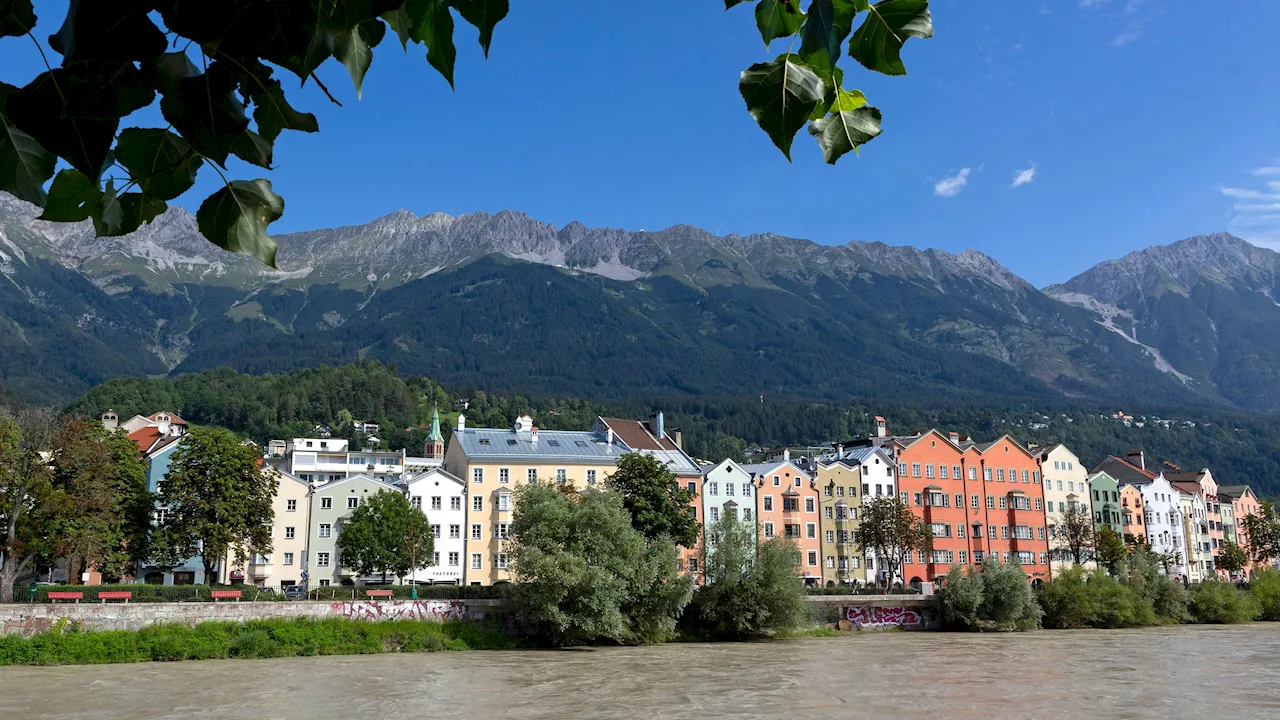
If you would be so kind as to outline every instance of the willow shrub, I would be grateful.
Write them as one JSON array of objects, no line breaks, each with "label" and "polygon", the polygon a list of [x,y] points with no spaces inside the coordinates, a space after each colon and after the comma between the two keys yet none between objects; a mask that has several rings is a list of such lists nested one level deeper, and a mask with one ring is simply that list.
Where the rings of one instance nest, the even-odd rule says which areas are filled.
[{"label": "willow shrub", "polygon": [[1003,565],[990,558],[982,566],[981,573],[970,570],[965,573],[955,566],[947,577],[947,582],[939,591],[944,622],[949,628],[972,630],[1024,630],[1038,627],[1043,613],[1028,582],[1028,577],[1018,564]]},{"label": "willow shrub", "polygon": [[1253,594],[1241,590],[1231,583],[1215,580],[1210,580],[1193,586],[1190,591],[1189,612],[1194,622],[1208,624],[1231,624],[1248,622],[1257,618],[1261,613],[1261,608]]},{"label": "willow shrub", "polygon": [[1280,621],[1280,572],[1270,569],[1257,571],[1250,586],[1250,592],[1259,606],[1260,612],[1260,619],[1272,621]]}]

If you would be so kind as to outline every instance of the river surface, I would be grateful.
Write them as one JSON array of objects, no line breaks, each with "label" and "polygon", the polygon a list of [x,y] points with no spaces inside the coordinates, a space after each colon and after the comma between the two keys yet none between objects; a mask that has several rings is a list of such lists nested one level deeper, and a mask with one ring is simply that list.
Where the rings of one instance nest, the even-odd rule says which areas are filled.
[{"label": "river surface", "polygon": [[1184,627],[1128,631],[1062,631],[991,635],[891,633],[746,644],[670,644],[656,647],[534,651],[442,653],[35,668],[0,668],[0,717],[8,719],[277,718],[388,720],[428,718],[827,718],[936,718],[943,720],[1078,718],[1084,720],[1206,718],[1210,720],[1280,719],[1280,623],[1229,627]]}]

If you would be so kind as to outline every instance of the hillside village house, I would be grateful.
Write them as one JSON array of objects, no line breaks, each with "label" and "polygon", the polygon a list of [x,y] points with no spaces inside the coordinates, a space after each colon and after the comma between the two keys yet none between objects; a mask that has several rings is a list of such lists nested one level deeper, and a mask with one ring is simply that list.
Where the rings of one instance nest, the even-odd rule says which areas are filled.
[{"label": "hillside village house", "polygon": [[1242,528],[1242,523],[1245,517],[1261,513],[1262,509],[1259,499],[1248,485],[1219,486],[1218,495],[1224,506],[1230,503],[1233,521],[1233,527],[1228,539],[1245,549],[1250,556],[1250,561],[1243,572],[1247,574],[1251,573],[1253,566],[1249,540]]},{"label": "hillside village house", "polygon": [[372,495],[384,491],[400,493],[400,489],[390,484],[366,475],[354,475],[316,487],[311,491],[310,518],[307,559],[304,569],[308,574],[309,583],[321,587],[355,582],[360,579],[353,570],[342,566],[337,544],[344,523],[349,521],[359,505]]},{"label": "hillside village house", "polygon": [[1215,574],[1208,523],[1208,517],[1203,497],[1193,489],[1189,493],[1186,489],[1173,485],[1180,491],[1180,502],[1183,514],[1185,551],[1187,573],[1189,582],[1196,583],[1213,578]]},{"label": "hillside village house", "polygon": [[861,582],[866,579],[862,550],[854,543],[853,533],[858,524],[861,507],[862,465],[839,460],[826,463],[818,462],[816,468],[816,481],[821,494],[820,499],[821,522],[820,520],[822,574],[823,586],[849,585],[856,581]]},{"label": "hillside village house", "polygon": [[1176,466],[1170,465],[1170,471],[1164,473],[1172,485],[1185,493],[1198,494],[1204,503],[1206,523],[1208,531],[1211,555],[1216,560],[1224,545],[1225,537],[1220,501],[1218,495],[1218,486],[1208,468],[1195,472],[1180,472]]},{"label": "hillside village house", "polygon": [[684,565],[685,572],[698,573],[700,582],[705,568],[699,564],[715,553],[715,547],[706,541],[705,528],[716,523],[723,516],[735,517],[749,529],[753,544],[757,542],[757,494],[752,475],[732,459],[728,459],[705,469],[698,500],[701,504],[702,517],[706,518],[701,550],[706,556],[702,558],[691,558],[692,563]]},{"label": "hillside village house", "polygon": [[795,541],[800,550],[800,566],[797,571],[807,586],[819,586],[822,582],[820,559],[822,549],[819,534],[820,515],[818,509],[820,494],[815,479],[797,462],[790,459],[789,451],[785,451],[781,462],[750,465],[744,465],[743,469],[751,473],[756,485],[758,516],[761,523],[759,542],[766,542],[774,537],[781,536]]},{"label": "hillside village house", "polygon": [[510,494],[523,483],[534,481],[552,482],[579,490],[597,486],[615,469],[618,458],[630,452],[648,453],[658,458],[680,478],[687,478],[686,482],[699,482],[703,473],[694,461],[680,448],[675,439],[667,437],[659,414],[643,433],[629,421],[599,419],[592,431],[539,431],[528,414],[520,416],[511,429],[467,428],[462,414],[445,453],[444,468],[467,484],[468,494],[464,583],[484,585],[511,581],[506,543],[511,515]]},{"label": "hillside village house", "polygon": [[1186,581],[1185,552],[1185,541],[1182,536],[1183,524],[1181,503],[1178,490],[1169,483],[1162,472],[1153,481],[1136,487],[1142,496],[1143,504],[1141,514],[1148,546],[1153,552],[1173,559],[1167,567],[1166,574]]},{"label": "hillside village house", "polygon": [[285,587],[303,584],[302,574],[306,561],[310,506],[310,485],[303,480],[273,469],[267,469],[276,476],[277,494],[273,500],[272,547],[270,553],[250,553],[245,563],[236,562],[234,550],[229,551],[226,559],[218,566],[218,582],[225,584],[242,583],[259,587]]},{"label": "hillside village house", "polygon": [[1087,470],[1075,455],[1064,445],[1060,443],[1033,450],[1038,456],[1044,479],[1043,489],[1045,501],[1047,530],[1050,545],[1051,569],[1054,574],[1072,565],[1073,559],[1064,554],[1060,534],[1063,517],[1069,507],[1078,505],[1087,515],[1092,513]]},{"label": "hillside village house", "polygon": [[[409,579],[413,584],[452,584],[459,585],[463,583],[466,552],[467,488],[464,481],[439,467],[427,471],[405,476],[401,483],[408,493],[411,504],[426,514],[434,540],[434,552],[430,567],[413,571]],[[509,490],[499,489],[507,499],[498,503],[509,502]]]}]

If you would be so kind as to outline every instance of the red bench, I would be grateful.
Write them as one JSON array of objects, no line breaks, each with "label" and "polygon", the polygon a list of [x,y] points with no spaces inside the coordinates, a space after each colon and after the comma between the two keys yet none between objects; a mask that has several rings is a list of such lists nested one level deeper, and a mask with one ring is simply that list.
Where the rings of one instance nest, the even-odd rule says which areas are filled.
[{"label": "red bench", "polygon": [[52,604],[59,600],[73,600],[78,604],[83,597],[83,592],[61,591],[52,591],[47,593],[47,598]]},{"label": "red bench", "polygon": [[105,604],[109,600],[122,600],[128,603],[132,596],[132,591],[99,591],[97,594],[97,598]]},{"label": "red bench", "polygon": [[383,598],[390,598],[394,595],[392,590],[364,590],[365,597],[372,598],[378,597]]},{"label": "red bench", "polygon": [[236,590],[214,590],[210,592],[211,598],[215,601],[222,599],[232,599],[239,601],[242,597],[242,591]]}]

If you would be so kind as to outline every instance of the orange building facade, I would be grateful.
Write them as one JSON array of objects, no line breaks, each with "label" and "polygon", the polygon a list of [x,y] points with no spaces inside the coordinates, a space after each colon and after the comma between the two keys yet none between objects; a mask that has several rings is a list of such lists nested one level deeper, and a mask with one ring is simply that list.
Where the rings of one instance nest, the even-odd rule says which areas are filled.
[{"label": "orange building facade", "polygon": [[759,542],[763,543],[779,536],[793,540],[800,549],[800,560],[798,572],[809,586],[820,586],[822,581],[820,526],[820,491],[815,478],[787,458],[777,463],[743,466],[753,476],[757,489],[756,503],[759,525]]},{"label": "orange building facade", "polygon": [[992,555],[1001,563],[1019,561],[1032,581],[1047,581],[1050,576],[1043,487],[1038,459],[1007,435],[991,443],[979,444],[953,433],[949,435],[933,430],[918,436],[893,438],[901,497],[931,529],[934,535],[933,552],[919,554],[902,568],[904,582],[937,581],[954,566],[976,566]]}]

